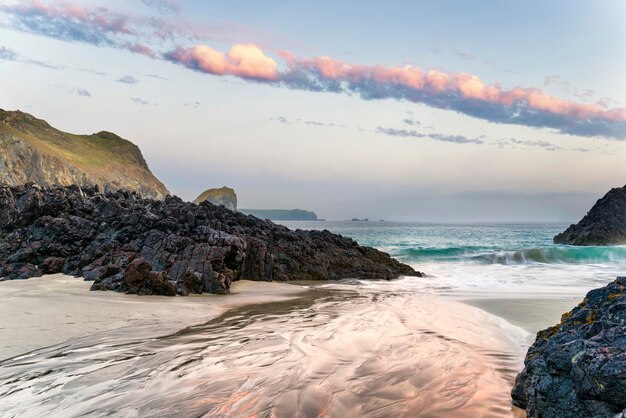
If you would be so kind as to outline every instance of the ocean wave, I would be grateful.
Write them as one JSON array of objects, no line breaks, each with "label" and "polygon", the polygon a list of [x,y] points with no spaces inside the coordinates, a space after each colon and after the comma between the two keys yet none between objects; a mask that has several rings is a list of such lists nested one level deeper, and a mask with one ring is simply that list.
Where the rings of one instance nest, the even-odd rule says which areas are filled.
[{"label": "ocean wave", "polygon": [[541,263],[554,264],[558,263],[565,264],[595,264],[619,262],[626,262],[626,246],[589,247],[555,246],[516,250],[497,249],[490,247],[467,246],[465,247],[433,248],[424,247],[414,248],[400,248],[390,251],[392,255],[406,262],[421,262],[425,261],[454,262],[464,261],[488,264],[526,264]]}]

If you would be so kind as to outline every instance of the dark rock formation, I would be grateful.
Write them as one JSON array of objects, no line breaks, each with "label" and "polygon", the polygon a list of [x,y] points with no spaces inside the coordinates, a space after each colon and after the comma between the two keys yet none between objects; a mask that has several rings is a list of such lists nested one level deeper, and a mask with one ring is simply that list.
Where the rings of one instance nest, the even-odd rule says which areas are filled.
[{"label": "dark rock formation", "polygon": [[332,280],[344,278],[391,279],[400,275],[421,276],[418,272],[375,249],[360,246],[353,240],[325,231],[297,231],[204,202],[198,205],[169,196],[163,201],[141,198],[133,192],[100,193],[98,189],[82,189],[76,186],[43,189],[35,184],[16,187],[0,186],[0,277],[7,279],[21,279],[61,272],[95,281],[91,290],[111,290],[141,294],[227,293],[231,282],[238,279],[261,280]]},{"label": "dark rock formation", "polygon": [[237,196],[234,189],[224,186],[221,188],[217,188],[209,189],[204,192],[197,197],[193,202],[199,204],[206,201],[215,205],[220,205],[224,206],[228,209],[233,211],[237,210]]},{"label": "dark rock formation", "polygon": [[162,199],[169,193],[165,187],[151,172],[138,147],[132,143],[112,133],[104,131],[91,135],[74,135],[57,130],[44,121],[19,111],[5,111],[0,108],[0,183],[16,186],[32,182],[44,186],[66,186],[74,184],[84,187],[99,186],[102,191],[130,190],[138,192],[143,197]]},{"label": "dark rock formation", "polygon": [[599,199],[596,203],[581,221],[577,224],[573,224],[563,232],[554,237],[554,243],[558,244],[581,245],[585,246],[600,245],[617,245],[626,244],[626,186],[624,187],[611,189],[603,198]]},{"label": "dark rock formation", "polygon": [[518,375],[512,394],[514,404],[526,410],[529,417],[613,417],[620,413],[626,416],[626,277],[620,277],[608,286],[590,291],[580,305],[562,316],[561,323],[538,333],[536,340],[527,353],[524,370]]}]

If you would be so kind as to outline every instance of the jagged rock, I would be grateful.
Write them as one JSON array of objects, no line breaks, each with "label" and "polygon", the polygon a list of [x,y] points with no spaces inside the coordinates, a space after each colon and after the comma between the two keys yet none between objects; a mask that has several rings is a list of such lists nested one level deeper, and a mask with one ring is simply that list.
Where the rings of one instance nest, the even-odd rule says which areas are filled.
[{"label": "jagged rock", "polygon": [[133,260],[124,272],[123,279],[121,286],[121,290],[127,293],[143,295],[161,295],[172,296],[176,294],[176,287],[174,283],[168,280],[167,276],[162,272],[153,271],[150,263],[140,257]]},{"label": "jagged rock", "polygon": [[599,199],[591,209],[578,224],[572,224],[563,232],[554,237],[554,243],[559,244],[580,245],[584,246],[603,245],[619,245],[626,244],[626,186],[624,187],[611,189],[603,198]]},{"label": "jagged rock", "polygon": [[590,291],[582,303],[562,317],[561,323],[538,333],[536,340],[527,353],[524,370],[518,375],[512,394],[514,404],[525,409],[529,417],[555,418],[560,417],[603,417],[626,416],[626,277],[620,277],[607,286]]},{"label": "jagged rock", "polygon": [[[0,109],[0,182],[14,186],[32,182],[43,186],[62,185],[67,186],[71,184],[80,195],[81,187],[98,187],[105,191],[114,191],[120,189],[136,191],[142,196],[159,199],[164,198],[168,193],[167,189],[151,172],[138,147],[132,143],[110,132],[103,131],[92,135],[73,135],[57,130],[44,121],[19,111],[7,111]],[[15,214],[3,213],[0,218],[10,218]],[[22,204],[35,204],[31,200]],[[0,219],[0,224],[7,221]]]},{"label": "jagged rock", "polygon": [[206,190],[195,199],[193,202],[199,204],[206,201],[215,205],[220,205],[224,206],[228,209],[233,211],[237,211],[237,196],[234,189],[224,186],[221,188],[214,188]]},{"label": "jagged rock", "polygon": [[392,279],[401,275],[420,276],[418,272],[375,249],[360,246],[353,240],[325,231],[292,231],[285,227],[205,202],[198,205],[169,196],[162,201],[142,198],[134,192],[102,193],[94,188],[61,187],[43,188],[33,185],[14,187],[0,186],[0,275],[5,279],[19,279],[60,272],[93,280],[92,290],[111,290],[140,294],[228,293],[230,285],[234,280],[332,280],[344,278],[375,279]]}]

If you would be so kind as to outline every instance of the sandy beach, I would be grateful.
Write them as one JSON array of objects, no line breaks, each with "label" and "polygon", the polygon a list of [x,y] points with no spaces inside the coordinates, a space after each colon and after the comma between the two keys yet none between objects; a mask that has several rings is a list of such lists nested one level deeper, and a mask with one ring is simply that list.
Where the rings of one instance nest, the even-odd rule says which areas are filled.
[{"label": "sandy beach", "polygon": [[[231,296],[199,295],[184,297],[140,296],[88,291],[91,283],[61,274],[32,279],[0,282],[0,383],[7,383],[0,395],[6,408],[17,416],[64,416],[103,412],[155,417],[174,408],[187,414],[222,414],[226,416],[243,416],[249,411],[265,412],[285,418],[298,409],[314,415],[330,411],[329,416],[381,415],[386,416],[441,416],[452,412],[459,417],[489,416],[500,417],[523,416],[524,412],[511,406],[509,393],[516,374],[521,370],[523,356],[537,331],[558,322],[561,314],[578,304],[577,298],[479,298],[463,299],[403,290],[403,282],[369,282],[360,284],[303,282],[298,284],[241,281],[233,283]],[[50,375],[41,375],[41,370],[53,370]]]},{"label": "sandy beach", "polygon": [[292,416],[293,411],[305,411],[306,415],[353,416],[441,416],[452,412],[459,417],[490,416],[510,417],[520,413],[511,406],[509,393],[515,374],[519,372],[528,332],[482,309],[444,297],[389,290],[385,282],[372,282],[366,287],[355,285],[329,285],[313,289],[298,285],[257,282],[236,282],[231,296],[202,295],[191,297],[141,297],[88,290],[89,284],[79,279],[58,275],[35,279],[0,283],[2,359],[0,375],[4,408],[17,416],[59,416],[113,413],[124,415],[161,416],[174,409],[185,415],[219,414],[242,417],[251,411],[281,417]]},{"label": "sandy beach", "polygon": [[307,287],[277,283],[240,281],[233,284],[231,295],[225,296],[205,294],[182,297],[142,296],[120,294],[115,292],[89,292],[92,283],[78,278],[58,274],[25,280],[5,281],[0,284],[0,361],[34,350],[96,333],[124,328],[152,336],[167,333],[197,324],[204,323],[230,309],[244,305],[274,301],[286,300],[307,291]]},{"label": "sandy beach", "polygon": [[536,333],[540,330],[559,323],[562,314],[568,312],[576,306],[583,298],[538,299],[522,298],[504,298],[500,299],[490,298],[484,298],[482,299],[465,299],[460,301],[479,308],[485,311],[504,319],[510,323],[526,330],[529,334],[529,343],[533,341]]}]

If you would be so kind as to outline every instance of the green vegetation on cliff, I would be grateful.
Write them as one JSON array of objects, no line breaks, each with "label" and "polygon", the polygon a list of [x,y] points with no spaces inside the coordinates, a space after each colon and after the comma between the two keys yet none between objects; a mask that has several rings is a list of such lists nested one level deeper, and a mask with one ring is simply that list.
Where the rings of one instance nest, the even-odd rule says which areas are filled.
[{"label": "green vegetation on cliff", "polygon": [[237,210],[237,196],[234,189],[224,186],[221,188],[215,188],[209,189],[204,192],[197,197],[194,201],[194,203],[199,204],[205,201],[209,201],[211,203],[215,205],[221,205],[226,207],[226,208],[234,211]]},{"label": "green vegetation on cliff", "polygon": [[135,191],[145,197],[161,199],[169,193],[165,186],[152,174],[138,147],[132,143],[110,132],[103,131],[92,135],[76,135],[63,132],[52,127],[46,122],[21,111],[7,111],[0,109],[0,182],[16,185],[32,182],[43,186],[76,184],[85,187],[98,186],[107,192],[120,189]]}]

